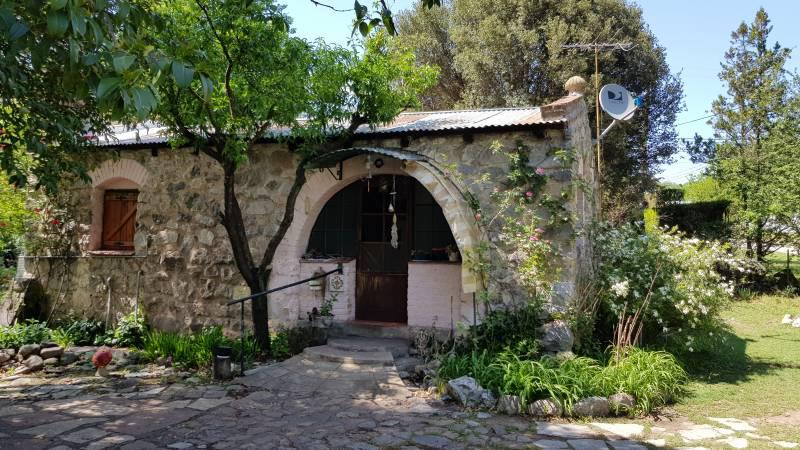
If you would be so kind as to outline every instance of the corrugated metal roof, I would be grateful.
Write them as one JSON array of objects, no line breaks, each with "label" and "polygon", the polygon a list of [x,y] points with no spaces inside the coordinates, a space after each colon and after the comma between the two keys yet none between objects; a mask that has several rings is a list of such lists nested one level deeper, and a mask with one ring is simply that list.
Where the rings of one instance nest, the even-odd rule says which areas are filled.
[{"label": "corrugated metal roof", "polygon": [[[372,127],[363,124],[355,133],[361,135],[382,134],[396,134],[502,128],[562,123],[566,122],[566,118],[561,114],[543,114],[540,107],[512,108],[413,112],[400,113],[392,123]],[[162,144],[167,143],[166,128],[150,121],[132,128],[121,126],[114,127],[112,137],[101,137],[97,143],[101,146],[122,146],[131,145]],[[269,132],[274,137],[287,135],[289,130],[285,128],[277,128]]]},{"label": "corrugated metal roof", "polygon": [[317,168],[333,167],[339,162],[361,154],[373,153],[392,157],[396,159],[407,161],[424,161],[428,159],[425,156],[418,153],[401,149],[377,147],[352,147],[338,150],[323,154],[309,161],[307,167],[312,169]]}]

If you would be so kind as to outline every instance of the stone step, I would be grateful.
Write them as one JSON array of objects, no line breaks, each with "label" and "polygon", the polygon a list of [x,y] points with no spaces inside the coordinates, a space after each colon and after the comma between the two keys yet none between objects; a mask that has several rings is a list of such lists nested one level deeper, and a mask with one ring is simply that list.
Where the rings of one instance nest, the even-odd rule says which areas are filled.
[{"label": "stone step", "polygon": [[328,331],[330,336],[337,337],[349,337],[354,336],[376,338],[403,339],[409,340],[410,336],[409,327],[403,324],[387,324],[375,322],[353,321],[334,321]]},{"label": "stone step", "polygon": [[409,342],[403,339],[354,337],[335,337],[328,339],[327,345],[336,349],[353,352],[390,352],[394,358],[398,358],[408,356]]},{"label": "stone step", "polygon": [[308,358],[325,361],[336,362],[360,365],[375,365],[392,366],[394,363],[394,359],[391,353],[387,351],[350,351],[338,349],[327,345],[322,346],[310,347],[304,348],[303,355]]}]

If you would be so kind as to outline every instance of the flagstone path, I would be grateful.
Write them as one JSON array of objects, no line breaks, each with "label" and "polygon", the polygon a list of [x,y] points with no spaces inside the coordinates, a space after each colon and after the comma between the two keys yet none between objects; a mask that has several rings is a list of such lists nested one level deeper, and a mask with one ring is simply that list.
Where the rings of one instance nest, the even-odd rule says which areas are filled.
[{"label": "flagstone path", "polygon": [[113,448],[132,449],[168,448],[177,449],[201,448],[306,449],[377,449],[546,448],[637,450],[668,445],[666,439],[682,439],[689,447],[704,445],[719,448],[738,448],[758,441],[776,448],[790,443],[773,443],[761,438],[750,424],[732,419],[714,418],[711,425],[690,425],[672,432],[652,426],[645,442],[637,441],[646,429],[636,423],[564,423],[536,422],[528,418],[500,416],[483,412],[466,412],[455,406],[425,397],[422,392],[406,386],[392,363],[375,354],[370,362],[359,361],[337,362],[311,351],[278,364],[259,367],[244,377],[222,384],[201,384],[195,379],[169,383],[159,378],[138,378],[139,374],[129,374],[127,378],[98,379],[89,375],[56,378],[28,377],[0,380],[0,448],[25,449]]}]

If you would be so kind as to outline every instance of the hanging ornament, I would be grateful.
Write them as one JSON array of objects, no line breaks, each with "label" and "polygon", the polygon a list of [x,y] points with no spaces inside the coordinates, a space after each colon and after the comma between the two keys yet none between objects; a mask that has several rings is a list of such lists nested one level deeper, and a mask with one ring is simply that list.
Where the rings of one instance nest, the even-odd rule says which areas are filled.
[{"label": "hanging ornament", "polygon": [[399,239],[397,223],[397,215],[395,211],[394,204],[396,200],[396,176],[393,175],[393,181],[392,192],[390,193],[391,199],[389,206],[389,212],[393,214],[393,224],[391,230],[391,246],[396,249],[398,248],[399,244]]},{"label": "hanging ornament", "polygon": [[367,181],[367,192],[370,192],[370,186],[372,175],[371,171],[372,167],[371,154],[368,154],[366,160],[366,168],[368,172],[366,177]]}]

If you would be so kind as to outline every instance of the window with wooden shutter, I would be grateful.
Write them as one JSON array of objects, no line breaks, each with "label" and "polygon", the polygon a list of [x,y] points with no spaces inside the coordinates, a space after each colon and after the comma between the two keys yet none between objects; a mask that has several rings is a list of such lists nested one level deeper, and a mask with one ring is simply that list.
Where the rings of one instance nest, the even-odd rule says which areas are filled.
[{"label": "window with wooden shutter", "polygon": [[135,221],[136,217],[138,190],[107,190],[104,197],[103,220],[102,249],[107,250],[134,250],[134,245]]}]

